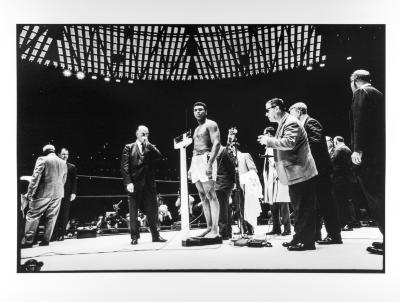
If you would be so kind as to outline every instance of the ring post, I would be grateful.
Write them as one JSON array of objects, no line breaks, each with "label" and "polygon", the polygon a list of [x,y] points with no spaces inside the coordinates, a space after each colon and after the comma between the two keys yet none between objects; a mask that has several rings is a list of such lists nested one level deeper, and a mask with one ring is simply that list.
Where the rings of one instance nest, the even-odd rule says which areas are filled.
[{"label": "ring post", "polygon": [[192,143],[192,139],[189,132],[188,132],[174,139],[174,148],[180,150],[180,189],[181,197],[180,195],[181,203],[180,209],[181,211],[181,226],[182,242],[185,242],[189,237],[189,231],[190,227],[189,220],[189,211],[187,174],[187,168],[186,147]]}]

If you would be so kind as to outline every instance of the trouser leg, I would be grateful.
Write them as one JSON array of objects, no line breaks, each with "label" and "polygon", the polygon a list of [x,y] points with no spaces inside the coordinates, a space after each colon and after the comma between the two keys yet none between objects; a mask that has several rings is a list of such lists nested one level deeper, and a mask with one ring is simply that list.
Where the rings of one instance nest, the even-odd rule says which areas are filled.
[{"label": "trouser leg", "polygon": [[378,175],[370,175],[361,173],[358,177],[359,182],[362,190],[367,200],[370,211],[378,226],[381,233],[384,234],[385,216],[385,194],[384,187],[385,189],[384,180],[384,175],[376,174]]},{"label": "trouser leg", "polygon": [[137,205],[138,199],[139,198],[141,194],[138,194],[138,192],[134,192],[133,194],[129,194],[128,197],[129,217],[130,215],[129,226],[131,238],[132,239],[137,239],[139,236],[139,229],[137,215],[138,217],[138,209]]},{"label": "trouser leg", "polygon": [[45,242],[49,242],[53,232],[55,226],[59,211],[60,208],[61,198],[57,198],[55,199],[51,199],[46,210],[45,211],[46,222],[45,229],[43,237],[43,241]]},{"label": "trouser leg", "polygon": [[290,232],[291,230],[290,220],[289,215],[289,203],[285,203],[283,202],[278,204],[280,204],[280,211],[281,221],[284,227],[284,231],[286,232]]},{"label": "trouser leg", "polygon": [[341,238],[341,230],[339,220],[338,208],[336,202],[332,196],[332,183],[329,175],[321,175],[316,177],[316,189],[317,199],[321,215],[324,221],[326,230],[328,235],[333,238]]},{"label": "trouser leg", "polygon": [[279,203],[276,202],[271,205],[271,211],[272,217],[273,227],[272,231],[275,233],[281,233],[280,221],[279,208]]},{"label": "trouser leg", "polygon": [[291,200],[294,204],[295,209],[296,213],[295,222],[295,234],[292,239],[296,242],[301,242],[305,244],[313,244],[315,239],[315,230],[316,208],[315,183],[314,178],[294,185],[289,185],[289,193]]},{"label": "trouser leg", "polygon": [[46,210],[47,206],[51,199],[49,198],[42,198],[34,200],[29,202],[29,209],[26,215],[26,220],[25,227],[24,236],[22,240],[22,244],[33,244],[36,234],[40,219],[42,215]]},{"label": "trouser leg", "polygon": [[230,213],[229,198],[231,191],[230,189],[225,189],[221,190],[217,190],[216,193],[218,201],[220,205],[219,222],[219,231],[221,236],[224,237],[231,237],[232,232],[231,228]]}]

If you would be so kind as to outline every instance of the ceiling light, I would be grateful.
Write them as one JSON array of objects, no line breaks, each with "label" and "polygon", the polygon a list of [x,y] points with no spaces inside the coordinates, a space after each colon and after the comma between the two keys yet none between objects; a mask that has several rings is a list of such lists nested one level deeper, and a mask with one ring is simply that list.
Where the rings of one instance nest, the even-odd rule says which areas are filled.
[{"label": "ceiling light", "polygon": [[63,75],[66,77],[70,77],[72,74],[72,72],[68,69],[67,69],[63,71]]},{"label": "ceiling light", "polygon": [[95,80],[96,78],[97,80],[97,76],[96,75],[92,75],[91,78]]},{"label": "ceiling light", "polygon": [[81,80],[85,78],[85,74],[81,71],[78,71],[76,74],[77,79]]},{"label": "ceiling light", "polygon": [[346,59],[347,61],[348,59],[348,61],[352,59],[351,55],[350,57],[349,55]]},{"label": "ceiling light", "polygon": [[313,69],[312,66],[307,66],[306,70],[307,69],[309,71]]},{"label": "ceiling light", "polygon": [[104,81],[109,82],[110,80],[110,78],[109,77],[105,77],[104,80]]}]

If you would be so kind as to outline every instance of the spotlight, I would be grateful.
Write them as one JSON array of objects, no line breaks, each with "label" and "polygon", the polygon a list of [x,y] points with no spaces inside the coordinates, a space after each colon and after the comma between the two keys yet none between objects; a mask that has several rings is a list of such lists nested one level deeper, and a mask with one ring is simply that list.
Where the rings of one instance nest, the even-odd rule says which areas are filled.
[{"label": "spotlight", "polygon": [[307,68],[305,68],[309,71],[311,71],[313,69],[312,66],[307,66]]},{"label": "spotlight", "polygon": [[110,78],[109,77],[105,77],[104,80],[104,81],[109,82],[110,80]]},{"label": "spotlight", "polygon": [[65,69],[63,72],[63,74],[65,77],[69,77],[73,74],[72,73],[69,69]]},{"label": "spotlight", "polygon": [[325,63],[321,63],[320,66],[321,67],[325,67]]},{"label": "spotlight", "polygon": [[117,80],[115,81],[119,83],[120,81],[120,79],[115,79]]},{"label": "spotlight", "polygon": [[349,56],[345,59],[349,61],[353,58],[350,56]]},{"label": "spotlight", "polygon": [[133,84],[133,80],[128,80],[128,83]]},{"label": "spotlight", "polygon": [[92,75],[91,78],[95,80],[96,78],[97,80],[97,76],[96,75]]},{"label": "spotlight", "polygon": [[81,80],[85,78],[85,74],[81,71],[78,71],[76,74],[77,79]]}]

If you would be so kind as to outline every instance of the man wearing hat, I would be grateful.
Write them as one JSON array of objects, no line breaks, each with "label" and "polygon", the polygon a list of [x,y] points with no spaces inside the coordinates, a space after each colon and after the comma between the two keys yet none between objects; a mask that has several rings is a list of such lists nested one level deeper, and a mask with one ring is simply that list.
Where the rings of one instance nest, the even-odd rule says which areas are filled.
[{"label": "man wearing hat", "polygon": [[26,215],[26,221],[24,235],[21,243],[23,248],[27,248],[32,247],[34,239],[39,223],[40,219],[43,214],[47,217],[43,239],[39,245],[44,246],[48,246],[54,228],[59,211],[61,200],[64,195],[64,186],[67,175],[67,167],[66,162],[58,157],[55,153],[55,147],[52,145],[45,145],[43,149],[44,156],[39,157],[36,162],[32,177],[25,197],[29,200],[29,209]]}]

